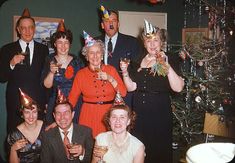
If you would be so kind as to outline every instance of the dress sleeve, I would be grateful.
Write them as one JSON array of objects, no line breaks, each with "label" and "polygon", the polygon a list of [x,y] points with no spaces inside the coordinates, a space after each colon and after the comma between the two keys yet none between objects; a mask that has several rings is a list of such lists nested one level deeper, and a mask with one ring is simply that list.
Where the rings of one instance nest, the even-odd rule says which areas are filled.
[{"label": "dress sleeve", "polygon": [[78,101],[78,99],[81,93],[81,81],[82,77],[78,74],[80,73],[77,73],[73,82],[73,84],[68,97],[69,101],[72,105],[74,107],[75,107]]}]

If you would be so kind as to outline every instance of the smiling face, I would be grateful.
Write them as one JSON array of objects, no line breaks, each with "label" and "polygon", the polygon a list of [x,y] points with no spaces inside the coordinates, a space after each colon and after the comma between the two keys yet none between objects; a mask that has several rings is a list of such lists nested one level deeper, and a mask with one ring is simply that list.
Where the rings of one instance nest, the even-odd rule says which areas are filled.
[{"label": "smiling face", "polygon": [[38,118],[38,110],[36,106],[35,105],[34,109],[30,109],[24,108],[22,111],[22,115],[25,122],[26,123],[30,125],[34,124],[34,122],[35,124]]},{"label": "smiling face", "polygon": [[104,29],[106,34],[110,37],[114,36],[118,31],[119,29],[119,24],[118,17],[115,13],[111,12],[111,14],[110,14],[108,19],[103,19],[102,23],[101,24],[102,29]]},{"label": "smiling face", "polygon": [[66,37],[64,38],[60,37],[62,38],[57,39],[54,44],[54,45],[56,48],[57,54],[62,55],[67,55],[69,52],[70,47],[70,43],[68,39]]},{"label": "smiling face", "polygon": [[98,44],[96,43],[90,47],[88,47],[88,49],[86,57],[89,63],[89,66],[93,69],[97,67],[101,67],[99,66],[101,65],[103,56],[103,52],[102,47]]},{"label": "smiling face", "polygon": [[70,127],[72,123],[72,120],[74,116],[74,112],[72,112],[71,107],[70,105],[65,103],[66,104],[58,104],[55,108],[55,110],[53,114],[56,122],[57,124],[62,130],[67,131]]},{"label": "smiling face", "polygon": [[109,121],[111,129],[114,133],[119,134],[127,131],[127,127],[130,123],[130,118],[128,116],[128,112],[126,110],[120,109],[116,109],[114,110],[110,113],[110,117]]},{"label": "smiling face", "polygon": [[19,33],[22,40],[26,42],[30,42],[33,38],[35,31],[35,25],[32,19],[28,18],[23,18],[25,19],[20,20],[19,25],[17,28],[18,33]]},{"label": "smiling face", "polygon": [[155,37],[148,38],[144,38],[144,45],[148,53],[152,55],[156,54],[156,52],[160,52],[161,51],[161,47],[162,43],[160,38],[159,35],[155,35]]}]

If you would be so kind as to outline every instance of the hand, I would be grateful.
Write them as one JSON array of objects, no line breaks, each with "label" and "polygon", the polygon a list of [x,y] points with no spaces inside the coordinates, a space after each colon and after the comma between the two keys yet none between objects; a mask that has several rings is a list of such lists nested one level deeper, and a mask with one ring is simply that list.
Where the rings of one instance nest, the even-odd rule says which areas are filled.
[{"label": "hand", "polygon": [[11,59],[10,64],[10,65],[14,66],[19,63],[23,61],[25,58],[25,56],[20,54],[19,52],[18,54],[14,55],[15,56]]},{"label": "hand", "polygon": [[101,146],[95,145],[93,151],[94,156],[100,158],[102,158],[107,151],[108,151],[108,147],[106,146]]},{"label": "hand", "polygon": [[108,76],[109,76],[106,72],[102,71],[100,71],[96,74],[98,74],[98,78],[96,79],[103,80],[108,80]]},{"label": "hand", "polygon": [[51,71],[54,75],[59,69],[59,68],[55,62],[53,61],[51,61],[50,64],[50,73]]},{"label": "hand", "polygon": [[53,128],[57,126],[57,125],[54,121],[52,124],[48,125],[45,129],[45,131],[49,131],[48,130]]},{"label": "hand", "polygon": [[122,73],[126,73],[128,68],[129,64],[128,62],[125,62],[121,60],[120,63],[120,68],[122,72]]},{"label": "hand", "polygon": [[26,139],[23,138],[17,141],[12,145],[11,149],[16,151],[24,147],[25,147],[28,142]]},{"label": "hand", "polygon": [[78,144],[74,143],[76,144],[69,145],[70,147],[68,149],[69,153],[73,155],[73,157],[77,157],[84,154],[84,149],[82,145]]}]

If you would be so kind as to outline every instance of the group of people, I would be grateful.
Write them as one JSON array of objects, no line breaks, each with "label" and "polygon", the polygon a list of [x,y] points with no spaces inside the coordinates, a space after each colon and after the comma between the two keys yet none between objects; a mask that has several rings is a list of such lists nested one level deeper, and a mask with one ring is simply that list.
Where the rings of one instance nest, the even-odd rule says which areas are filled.
[{"label": "group of people", "polygon": [[[171,147],[172,139],[172,121],[169,95],[170,91],[180,92],[184,86],[184,81],[176,72],[177,68],[170,56],[164,52],[164,44],[166,40],[166,31],[158,28],[145,20],[142,34],[142,39],[145,51],[140,55],[140,46],[137,38],[119,33],[119,20],[117,11],[107,10],[101,5],[102,17],[101,26],[105,34],[94,39],[87,32],[83,31],[85,44],[82,50],[82,54],[87,62],[84,67],[76,56],[69,53],[73,38],[72,32],[64,26],[64,22],[60,22],[56,31],[51,38],[51,43],[55,50],[55,54],[49,54],[47,47],[33,40],[35,29],[35,22],[26,9],[17,22],[16,29],[20,40],[2,47],[0,51],[0,81],[7,82],[6,100],[7,110],[7,126],[9,150],[9,161],[13,163],[22,162],[100,162],[104,161],[112,163],[118,162],[131,163],[139,163],[172,162],[172,151]],[[28,52],[27,56],[21,53]],[[25,61],[29,59],[29,64]],[[22,60],[27,63],[22,64]]]}]

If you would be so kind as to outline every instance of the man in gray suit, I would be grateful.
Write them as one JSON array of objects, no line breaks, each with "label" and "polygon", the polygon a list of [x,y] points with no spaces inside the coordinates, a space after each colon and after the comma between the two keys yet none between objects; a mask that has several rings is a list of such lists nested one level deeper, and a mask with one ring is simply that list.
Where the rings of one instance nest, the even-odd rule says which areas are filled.
[{"label": "man in gray suit", "polygon": [[[74,114],[72,110],[72,106],[69,102],[65,101],[56,105],[53,113],[57,126],[57,127],[51,129],[45,132],[42,139],[42,140],[41,163],[57,163],[55,162],[62,163],[81,163],[79,162],[89,163],[91,160],[93,145],[93,140],[91,132],[91,129],[85,126],[75,124],[72,121]],[[75,145],[71,148],[68,147],[65,142],[65,138],[71,143],[75,143]],[[70,155],[72,155],[72,161]]]}]

